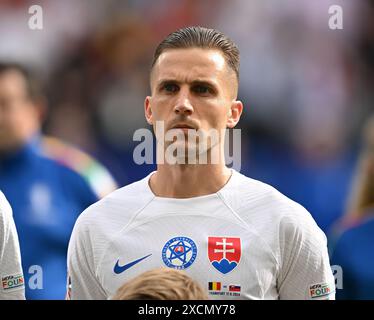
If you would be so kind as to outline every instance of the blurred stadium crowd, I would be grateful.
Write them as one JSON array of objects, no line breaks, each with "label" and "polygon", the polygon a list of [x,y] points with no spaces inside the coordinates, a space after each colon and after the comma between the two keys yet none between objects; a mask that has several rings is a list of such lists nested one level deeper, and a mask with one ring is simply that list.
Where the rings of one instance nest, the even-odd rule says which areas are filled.
[{"label": "blurred stadium crowd", "polygon": [[[133,182],[155,169],[154,165],[136,165],[131,157],[137,142],[132,141],[133,131],[147,126],[144,118],[143,105],[144,98],[149,92],[148,75],[152,55],[156,44],[170,32],[188,25],[199,25],[216,28],[230,36],[238,45],[241,52],[241,66],[239,98],[244,102],[245,110],[240,125],[242,132],[242,160],[241,171],[248,176],[270,184],[309,210],[322,230],[330,237],[333,228],[348,210],[348,202],[362,141],[362,128],[374,111],[374,19],[374,1],[326,0],[287,0],[283,1],[213,0],[148,1],[142,0],[67,0],[63,1],[51,0],[37,2],[43,9],[43,30],[29,30],[27,22],[30,16],[27,8],[34,3],[26,0],[0,0],[0,61],[19,62],[32,69],[41,80],[48,103],[47,117],[43,127],[44,132],[77,146],[100,161],[111,173],[120,186]],[[344,14],[344,30],[330,30],[328,26],[328,7],[333,4],[341,4]]]}]

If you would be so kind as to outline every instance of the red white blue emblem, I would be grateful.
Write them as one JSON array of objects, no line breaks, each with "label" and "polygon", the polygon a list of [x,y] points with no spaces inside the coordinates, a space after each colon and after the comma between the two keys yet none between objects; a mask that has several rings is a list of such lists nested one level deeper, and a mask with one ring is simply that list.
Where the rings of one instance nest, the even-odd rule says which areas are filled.
[{"label": "red white blue emblem", "polygon": [[174,237],[167,242],[164,246],[162,252],[162,258],[166,266],[180,270],[185,269],[192,265],[196,258],[197,254],[197,247],[194,241],[187,237]]},{"label": "red white blue emblem", "polygon": [[232,271],[239,264],[241,256],[241,242],[240,238],[232,237],[208,237],[208,257],[213,266],[221,273],[226,274]]}]

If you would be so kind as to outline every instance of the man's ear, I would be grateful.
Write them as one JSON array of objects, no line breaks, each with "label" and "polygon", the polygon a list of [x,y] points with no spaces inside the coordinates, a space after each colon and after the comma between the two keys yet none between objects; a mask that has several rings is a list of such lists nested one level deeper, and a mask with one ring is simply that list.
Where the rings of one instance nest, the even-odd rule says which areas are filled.
[{"label": "man's ear", "polygon": [[230,107],[228,111],[227,126],[227,128],[231,128],[230,129],[235,127],[239,121],[243,110],[243,105],[241,101],[237,100],[236,100],[232,102]]},{"label": "man's ear", "polygon": [[144,106],[146,121],[147,119],[148,124],[153,125],[153,117],[151,105],[151,99],[153,99],[149,96],[148,95],[145,99]]}]

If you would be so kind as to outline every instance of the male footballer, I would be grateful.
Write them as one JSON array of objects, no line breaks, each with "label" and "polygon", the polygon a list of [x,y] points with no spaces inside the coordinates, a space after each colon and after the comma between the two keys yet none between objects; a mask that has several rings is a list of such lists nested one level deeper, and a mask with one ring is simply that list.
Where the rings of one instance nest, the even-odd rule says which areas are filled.
[{"label": "male footballer", "polygon": [[[148,270],[164,266],[184,271],[207,290],[210,299],[335,299],[334,279],[329,262],[325,236],[305,209],[270,186],[245,176],[225,165],[223,131],[236,126],[243,111],[243,104],[237,100],[239,77],[239,49],[228,37],[216,30],[199,27],[188,27],[170,34],[156,48],[150,74],[151,95],[146,97],[144,105],[146,119],[156,132],[158,158],[156,171],[139,181],[119,189],[87,209],[78,218],[70,241],[68,254],[69,292],[70,299],[110,299],[122,284]],[[220,132],[214,139],[209,139],[211,132]],[[169,161],[177,152],[176,161]],[[194,139],[190,139],[196,132],[200,132]]]}]

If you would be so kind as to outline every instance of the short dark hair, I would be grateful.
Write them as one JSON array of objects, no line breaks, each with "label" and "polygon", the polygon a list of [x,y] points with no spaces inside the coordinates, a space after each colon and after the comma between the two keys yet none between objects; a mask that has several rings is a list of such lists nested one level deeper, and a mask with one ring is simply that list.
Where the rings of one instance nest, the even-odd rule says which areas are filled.
[{"label": "short dark hair", "polygon": [[157,47],[154,54],[152,65],[152,69],[159,57],[165,50],[172,49],[195,48],[212,49],[216,49],[222,52],[228,65],[235,73],[239,81],[239,68],[240,56],[238,47],[231,39],[216,29],[210,29],[199,26],[191,26],[176,31],[168,35]]},{"label": "short dark hair", "polygon": [[25,81],[27,94],[28,98],[32,100],[32,101],[36,101],[41,98],[42,94],[42,91],[41,86],[39,82],[31,71],[24,66],[20,64],[11,62],[1,62],[0,60],[0,75],[1,75],[7,72],[14,71],[18,72],[24,79]]}]

